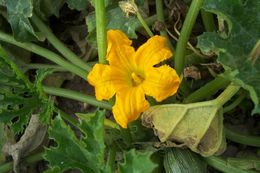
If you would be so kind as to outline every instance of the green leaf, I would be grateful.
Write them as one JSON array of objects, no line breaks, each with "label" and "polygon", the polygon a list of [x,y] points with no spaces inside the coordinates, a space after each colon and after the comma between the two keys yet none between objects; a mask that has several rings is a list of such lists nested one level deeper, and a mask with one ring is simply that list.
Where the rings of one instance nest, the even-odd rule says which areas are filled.
[{"label": "green leaf", "polygon": [[33,3],[33,5],[34,9],[39,16],[43,19],[48,20],[46,19],[52,15],[56,15],[54,16],[59,17],[59,12],[61,8],[64,4],[64,0],[34,0]]},{"label": "green leaf", "polygon": [[6,4],[7,12],[8,16],[7,17],[8,21],[10,24],[13,31],[14,37],[19,41],[30,41],[38,39],[38,38],[29,20],[30,16],[31,18],[33,14],[33,7],[32,0],[5,0]]},{"label": "green leaf", "polygon": [[0,0],[0,5],[5,6],[5,0]]},{"label": "green leaf", "polygon": [[[223,64],[226,69],[230,70],[237,70],[238,74],[235,78],[230,79],[235,82],[241,86],[245,89],[249,91],[251,98],[254,102],[255,106],[253,113],[260,113],[260,104],[259,100],[260,96],[260,71],[259,67],[260,63],[260,59],[256,57],[251,57],[250,55],[259,40],[260,36],[260,1],[256,0],[245,1],[239,0],[221,0],[217,1],[213,0],[205,0],[204,3],[203,8],[207,11],[217,14],[219,18],[223,19],[227,24],[228,29],[228,33],[223,37],[223,35],[212,32],[213,33],[205,33],[200,36],[198,40],[198,46],[204,53],[215,52],[218,56],[218,61]],[[252,58],[256,60],[253,64]]]},{"label": "green leaf", "polygon": [[[127,34],[129,38],[137,38],[137,36],[135,32],[136,30],[139,26],[139,22],[135,17],[131,17],[131,15],[128,19],[119,7],[118,7],[116,8],[115,8],[108,10],[106,14],[107,26],[106,25],[107,30],[110,29],[118,29],[122,31]],[[89,33],[88,40],[94,40],[93,37],[95,38],[96,34],[95,32],[96,28],[96,25],[95,14],[90,14],[86,19]]]},{"label": "green leaf", "polygon": [[1,101],[0,108],[0,121],[12,127],[15,133],[19,133],[23,131],[24,128],[27,124],[30,117],[33,112],[41,114],[41,119],[48,119],[52,112],[53,105],[44,95],[41,90],[37,90],[35,85],[31,83],[17,67],[9,58],[2,48],[0,46],[0,103]]},{"label": "green leaf", "polygon": [[79,11],[83,10],[87,8],[87,0],[65,0],[65,1],[68,5],[69,8],[78,10]]},{"label": "green leaf", "polygon": [[[209,156],[214,154],[218,154],[222,153],[225,149],[226,144],[223,132],[223,113],[221,108],[213,101],[206,101],[208,102],[203,102],[188,104],[172,104],[153,106],[143,113],[142,117],[143,125],[154,129],[155,133],[159,138],[161,142],[166,142],[164,141],[173,142],[173,147],[174,146],[180,147],[185,146],[189,147],[193,151],[199,153],[204,156]],[[178,142],[176,144],[174,142]]]},{"label": "green leaf", "polygon": [[151,159],[151,155],[154,153],[151,151],[146,151],[140,152],[142,151],[137,151],[134,149],[132,149],[124,154],[125,160],[125,162],[120,164],[119,167],[120,172],[123,173],[152,173],[153,171],[157,166]]},{"label": "green leaf", "polygon": [[[104,153],[105,148],[104,141],[104,128],[103,124],[104,120],[104,111],[98,111],[93,114],[80,114],[80,129],[82,133],[81,139],[77,138],[74,133],[69,126],[64,123],[60,116],[57,116],[54,120],[52,126],[49,130],[49,136],[57,142],[57,146],[46,149],[46,153],[45,158],[49,163],[51,169],[60,170],[57,172],[62,172],[71,168],[75,168],[80,170],[83,172],[96,173],[100,173],[105,172]],[[51,172],[50,170],[47,171]]]}]

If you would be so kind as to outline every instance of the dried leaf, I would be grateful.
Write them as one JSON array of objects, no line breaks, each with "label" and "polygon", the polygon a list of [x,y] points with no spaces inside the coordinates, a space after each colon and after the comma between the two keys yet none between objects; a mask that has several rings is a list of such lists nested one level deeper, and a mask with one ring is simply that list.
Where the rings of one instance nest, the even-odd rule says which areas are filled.
[{"label": "dried leaf", "polygon": [[193,151],[199,153],[204,156],[209,156],[215,154],[219,154],[223,152],[226,145],[223,133],[223,114],[222,109],[212,101],[207,101],[209,102],[204,102],[188,104],[174,104],[160,105],[151,107],[143,113],[142,117],[143,125],[154,129],[155,133],[159,138],[161,142],[169,141],[176,142],[179,144],[183,144],[190,148]]},{"label": "dried leaf", "polygon": [[39,115],[35,114],[31,116],[31,118],[29,124],[25,130],[25,132],[18,142],[14,144],[13,144],[9,142],[5,144],[3,148],[3,152],[7,154],[12,156],[14,163],[13,168],[15,173],[21,172],[19,170],[19,165],[21,158],[23,158],[28,155],[31,151],[35,150],[42,142],[46,134],[47,130],[47,126],[43,125],[40,121],[39,119]]}]

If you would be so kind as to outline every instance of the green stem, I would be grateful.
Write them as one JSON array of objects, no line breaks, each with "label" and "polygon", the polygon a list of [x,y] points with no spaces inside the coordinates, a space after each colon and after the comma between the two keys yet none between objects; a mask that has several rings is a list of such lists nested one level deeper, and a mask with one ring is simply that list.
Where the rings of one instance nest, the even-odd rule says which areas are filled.
[{"label": "green stem", "polygon": [[207,98],[212,95],[216,93],[219,89],[221,89],[225,87],[230,83],[229,80],[226,79],[220,76],[218,76],[213,80],[208,83],[204,86],[197,90],[191,94],[185,99],[184,98],[184,103],[189,103],[201,101],[206,98]]},{"label": "green stem", "polygon": [[[42,157],[44,153],[45,152],[39,152],[41,153],[37,153],[33,155],[29,156],[25,158],[25,162],[29,163],[27,164],[32,164],[39,161],[43,159]],[[12,168],[13,166],[13,162],[7,162],[9,163],[5,163],[1,165],[0,166],[0,173],[5,173],[9,172]]]},{"label": "green stem", "polygon": [[236,85],[231,83],[216,99],[214,101],[217,105],[222,106],[227,102],[239,91],[240,87],[241,86]]},{"label": "green stem", "polygon": [[104,120],[104,124],[107,128],[108,127],[120,130],[120,129],[119,125],[110,120],[105,118]]},{"label": "green stem", "polygon": [[152,37],[154,35],[145,21],[139,12],[137,10],[137,17],[139,21],[150,37]]},{"label": "green stem", "polygon": [[32,21],[37,27],[44,35],[53,46],[67,59],[72,63],[85,70],[90,71],[91,67],[82,60],[76,55],[60,41],[52,32],[50,28],[46,25],[41,20],[37,15],[33,14],[33,15],[31,18]]},{"label": "green stem", "polygon": [[55,107],[54,111],[58,114],[64,119],[74,126],[74,127],[78,127],[78,121],[77,120],[73,118],[69,115],[63,111],[56,107]]},{"label": "green stem", "polygon": [[219,157],[213,156],[209,157],[204,158],[204,159],[207,163],[208,164],[216,169],[225,173],[257,173],[256,171],[250,170],[246,170],[240,169],[236,167],[229,164],[228,164],[227,160]]},{"label": "green stem", "polygon": [[91,105],[106,109],[111,110],[112,108],[110,104],[104,101],[97,101],[94,97],[85,95],[79,92],[74,91],[66,89],[51,87],[43,86],[43,90],[48,94],[49,94],[53,95],[67,98],[79,101],[90,104]]},{"label": "green stem", "polygon": [[246,96],[246,92],[242,92],[244,93],[240,94],[236,100],[227,106],[223,108],[223,112],[225,113],[231,111],[232,110],[240,104]]},{"label": "green stem", "polygon": [[260,147],[260,137],[258,136],[254,136],[246,135],[239,133],[236,132],[228,128],[225,128],[225,134],[228,139],[234,142],[250,146],[256,147]]},{"label": "green stem", "polygon": [[193,0],[190,7],[188,12],[181,30],[180,36],[178,41],[177,44],[175,58],[175,69],[179,75],[184,72],[183,71],[185,62],[185,58],[187,43],[189,39],[193,26],[194,25],[198,14],[201,6],[202,6],[203,0]]},{"label": "green stem", "polygon": [[[157,20],[163,23],[165,22],[163,8],[163,1],[161,0],[156,0],[156,8]],[[160,30],[160,35],[165,37],[167,40],[168,45],[171,50],[173,51],[174,49],[169,39],[168,34],[166,30],[162,30],[161,32]]]},{"label": "green stem", "polygon": [[99,63],[105,64],[106,62],[106,58],[105,60],[106,54],[107,45],[106,30],[106,26],[105,9],[105,0],[95,0],[95,6],[96,24],[96,32],[98,51]]},{"label": "green stem", "polygon": [[204,26],[206,31],[209,32],[213,32],[215,30],[216,26],[215,26],[213,14],[205,11],[206,10],[201,9],[201,15],[203,23]]},{"label": "green stem", "polygon": [[58,65],[45,64],[33,63],[29,63],[31,64],[27,64],[26,63],[25,68],[30,69],[44,69],[48,68],[53,69],[56,71],[67,71],[65,68]]},{"label": "green stem", "polygon": [[111,170],[112,173],[115,167],[116,152],[116,150],[115,146],[111,145],[113,146],[109,146],[111,147],[109,150],[109,152],[106,166],[108,171],[108,169],[112,169]]},{"label": "green stem", "polygon": [[83,78],[84,79],[86,79],[87,71],[84,70],[68,62],[58,55],[53,52],[39,46],[35,44],[26,42],[22,43],[17,41],[11,36],[5,33],[0,31],[0,40],[17,46],[44,57],[49,60],[63,67],[69,71]]}]

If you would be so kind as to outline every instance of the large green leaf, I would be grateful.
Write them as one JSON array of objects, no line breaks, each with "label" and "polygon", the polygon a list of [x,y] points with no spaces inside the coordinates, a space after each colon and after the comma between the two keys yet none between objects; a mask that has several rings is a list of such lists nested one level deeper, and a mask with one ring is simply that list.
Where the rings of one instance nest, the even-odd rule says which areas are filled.
[{"label": "large green leaf", "polygon": [[50,117],[53,107],[49,100],[45,98],[43,93],[40,89],[40,81],[44,78],[39,75],[40,79],[36,83],[35,85],[31,83],[17,67],[8,57],[8,56],[0,46],[0,108],[0,121],[12,127],[15,133],[21,132],[27,124],[30,117],[33,112],[41,114],[41,119],[45,119],[47,122],[49,115]]},{"label": "large green leaf", "polygon": [[199,153],[204,156],[209,156],[214,154],[218,154],[222,153],[225,149],[226,144],[225,139],[223,133],[223,116],[222,109],[213,101],[206,101],[208,102],[203,102],[187,104],[170,104],[154,106],[151,107],[143,113],[142,117],[143,125],[154,129],[155,133],[159,138],[161,142],[172,142],[172,145],[178,147],[187,146],[193,151]]},{"label": "large green leaf", "polygon": [[7,17],[8,21],[10,24],[12,28],[14,36],[18,41],[27,41],[36,40],[37,36],[29,20],[30,17],[32,17],[33,11],[33,7],[32,0],[5,0],[6,4],[7,12],[8,16]]},{"label": "large green leaf", "polygon": [[119,165],[120,173],[152,173],[153,171],[157,166],[151,159],[151,155],[154,153],[150,151],[137,151],[134,149],[131,150],[125,153],[125,162]]},{"label": "large green leaf", "polygon": [[65,1],[68,5],[69,8],[78,10],[80,10],[78,11],[83,10],[87,8],[87,5],[88,1],[86,0],[65,0]]},{"label": "large green leaf", "polygon": [[64,4],[64,0],[34,0],[33,2],[33,6],[35,11],[41,18],[46,20],[49,16],[54,15],[57,17],[59,17],[59,13],[60,9]]},{"label": "large green leaf", "polygon": [[237,70],[238,74],[235,78],[230,79],[237,83],[250,92],[251,99],[252,99],[255,105],[253,113],[260,113],[260,107],[259,103],[260,93],[260,59],[256,57],[253,58],[257,59],[254,63],[251,59],[250,54],[260,38],[260,0],[249,0],[245,1],[241,0],[205,0],[204,3],[203,8],[207,11],[217,14],[219,18],[224,20],[227,24],[228,30],[227,34],[219,34],[214,32],[210,33],[205,33],[199,37],[197,47],[199,47],[202,51],[207,53],[211,52],[215,52],[218,56],[218,61],[222,64],[228,69]]},{"label": "large green leaf", "polygon": [[96,113],[87,115],[79,114],[80,120],[80,129],[82,133],[81,139],[77,138],[74,133],[68,125],[58,116],[54,119],[52,126],[49,131],[50,138],[54,139],[58,146],[46,149],[46,153],[45,157],[49,164],[52,169],[46,172],[56,172],[62,172],[68,169],[73,168],[79,169],[83,172],[94,173],[101,173],[105,171],[104,156],[104,151],[105,147],[104,142],[104,125],[103,127],[104,119],[104,111],[97,111]]}]

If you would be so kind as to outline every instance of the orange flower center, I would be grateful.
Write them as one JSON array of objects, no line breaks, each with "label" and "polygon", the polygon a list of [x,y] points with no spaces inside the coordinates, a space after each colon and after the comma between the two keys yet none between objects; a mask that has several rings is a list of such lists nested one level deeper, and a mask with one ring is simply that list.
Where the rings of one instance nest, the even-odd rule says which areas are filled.
[{"label": "orange flower center", "polygon": [[140,75],[134,72],[131,73],[132,82],[133,86],[137,86],[143,82],[144,80],[144,78]]}]

